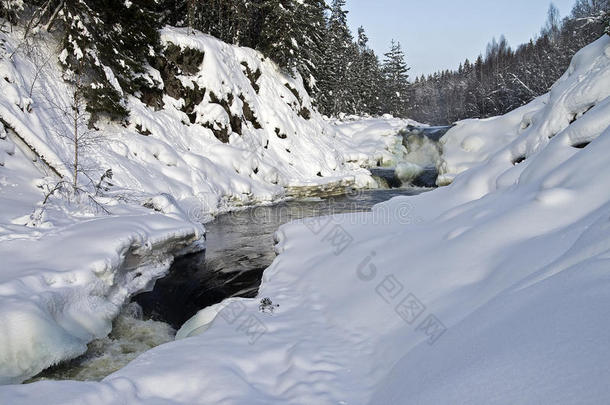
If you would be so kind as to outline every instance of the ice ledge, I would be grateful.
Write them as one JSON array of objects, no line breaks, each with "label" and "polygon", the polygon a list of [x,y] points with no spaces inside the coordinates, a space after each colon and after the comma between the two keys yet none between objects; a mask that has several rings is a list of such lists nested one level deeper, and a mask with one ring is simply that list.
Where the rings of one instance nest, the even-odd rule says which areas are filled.
[{"label": "ice ledge", "polygon": [[39,238],[0,243],[0,255],[3,259],[0,275],[0,384],[19,383],[58,362],[75,357],[85,352],[90,341],[110,333],[112,321],[124,303],[134,294],[149,287],[154,281],[165,274],[176,256],[203,249],[203,226],[160,214],[139,214],[137,215],[100,218],[72,225]]}]

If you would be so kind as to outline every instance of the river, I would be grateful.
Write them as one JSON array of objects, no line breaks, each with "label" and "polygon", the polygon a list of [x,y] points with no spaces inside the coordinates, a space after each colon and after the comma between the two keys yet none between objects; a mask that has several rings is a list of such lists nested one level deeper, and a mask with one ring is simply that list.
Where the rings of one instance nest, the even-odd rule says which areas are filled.
[{"label": "river", "polygon": [[337,197],[293,200],[266,206],[253,207],[219,216],[213,221],[206,224],[206,252],[179,258],[173,264],[167,277],[157,281],[153,290],[139,294],[122,311],[115,321],[110,336],[90,342],[86,354],[46,370],[28,382],[48,379],[55,380],[99,380],[124,366],[141,353],[159,345],[173,340],[177,329],[199,310],[230,297],[256,297],[263,272],[275,259],[273,235],[280,225],[301,218],[341,213],[370,211],[373,205],[400,195],[415,195],[427,190],[422,188],[398,188],[361,191]]}]

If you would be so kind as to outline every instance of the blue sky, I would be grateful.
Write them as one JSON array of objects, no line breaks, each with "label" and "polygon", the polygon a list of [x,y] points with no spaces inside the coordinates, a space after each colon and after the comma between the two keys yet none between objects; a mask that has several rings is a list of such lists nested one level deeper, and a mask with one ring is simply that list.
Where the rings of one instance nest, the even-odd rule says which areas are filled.
[{"label": "blue sky", "polygon": [[[407,56],[407,60],[412,69],[411,74],[429,73],[442,69],[455,68],[467,57],[473,60],[479,53],[484,52],[487,44],[492,38],[504,34],[512,47],[527,41],[540,30],[546,19],[546,14],[550,1],[545,0],[386,0],[347,0],[348,19],[354,34],[358,26],[363,25],[369,37],[371,46],[381,58],[387,49],[392,38],[400,41]],[[576,0],[554,0],[553,2],[559,9],[562,17],[569,13]]]}]

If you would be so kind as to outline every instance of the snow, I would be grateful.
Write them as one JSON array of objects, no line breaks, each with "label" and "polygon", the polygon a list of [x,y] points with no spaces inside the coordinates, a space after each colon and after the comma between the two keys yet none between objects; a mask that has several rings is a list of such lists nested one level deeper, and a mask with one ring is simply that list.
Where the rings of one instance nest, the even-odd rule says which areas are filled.
[{"label": "snow", "polygon": [[[21,382],[55,363],[82,354],[91,340],[106,336],[111,329],[111,322],[131,295],[148,287],[168,270],[174,256],[188,251],[201,250],[204,230],[201,225],[190,222],[186,213],[177,207],[177,203],[150,205],[159,212],[142,207],[146,200],[142,194],[122,192],[113,196],[98,197],[110,214],[101,213],[98,207],[78,197],[68,201],[52,196],[47,205],[42,205],[46,190],[51,189],[60,175],[70,179],[70,145],[64,135],[70,126],[60,112],[70,101],[70,90],[63,82],[59,68],[48,60],[53,51],[43,40],[27,52],[18,50],[25,46],[3,32],[3,47],[0,62],[1,81],[0,116],[3,124],[0,139],[0,236],[0,320],[0,384]],[[99,167],[93,157],[106,151],[100,147],[91,151],[91,159],[84,159],[84,167]],[[90,175],[99,179],[96,169]]]},{"label": "snow", "polygon": [[[452,185],[414,197],[400,197],[375,207],[374,212],[305,220],[285,225],[276,233],[278,259],[266,270],[258,299],[231,300],[202,311],[183,326],[177,341],[150,350],[99,383],[64,381],[0,387],[0,397],[13,404],[46,403],[52,405],[92,402],[99,404],[326,404],[447,403],[492,404],[534,403],[563,404],[595,404],[607,402],[610,355],[607,344],[610,295],[610,195],[609,155],[610,143],[610,38],[603,37],[577,54],[568,71],[546,96],[502,118],[461,122],[444,137],[445,174]],[[281,306],[272,314],[260,313],[258,306],[264,296]],[[356,135],[367,124],[351,123],[341,129]],[[582,141],[592,141],[584,150],[571,146]],[[378,220],[389,212],[394,216],[391,222]],[[512,161],[521,156],[527,158],[516,165]]]},{"label": "snow", "polygon": [[[204,99],[194,107],[195,121],[192,125],[183,109],[186,100],[163,95],[163,108],[155,110],[132,96],[128,103],[130,114],[127,127],[101,121],[82,157],[85,166],[94,168],[90,176],[97,176],[112,167],[115,187],[127,190],[139,190],[155,194],[171,194],[179,201],[196,199],[206,213],[213,214],[227,210],[236,204],[267,202],[283,198],[286,186],[309,185],[314,178],[319,184],[335,182],[337,178],[353,178],[362,187],[376,185],[365,167],[376,165],[378,160],[393,161],[403,155],[396,132],[413,121],[388,118],[362,121],[358,130],[329,123],[315,111],[299,77],[292,78],[281,73],[273,63],[254,50],[229,45],[203,34],[189,34],[189,29],[167,28],[160,33],[163,43],[196,49],[205,55],[197,73],[178,76],[184,87],[204,89]],[[0,116],[55,172],[70,178],[71,146],[69,139],[72,124],[62,111],[70,110],[71,88],[63,82],[61,72],[56,63],[54,43],[50,40],[40,40],[30,57],[21,51],[0,60],[0,70],[6,79],[0,82],[1,93]],[[233,100],[228,107],[231,114],[243,120],[241,134],[231,131],[228,112],[212,100],[212,94],[219,100]],[[8,56],[20,46],[17,31],[14,36],[2,34]],[[205,126],[228,129],[228,143],[223,143]],[[261,129],[244,117],[246,102]],[[246,73],[260,71],[256,91]],[[162,74],[151,67],[147,78],[159,82]],[[298,114],[304,109],[310,112],[309,120]]]},{"label": "snow", "polygon": [[[74,357],[84,352],[89,341],[107,335],[110,331],[111,323],[125,301],[133,294],[151,286],[151,282],[163,275],[169,267],[174,256],[201,248],[197,245],[202,235],[202,228],[185,221],[186,217],[156,214],[143,208],[139,209],[113,206],[113,216],[75,220],[70,224],[26,231],[19,225],[6,226],[0,236],[0,255],[3,259],[0,283],[0,382],[5,384],[20,381],[63,359]],[[2,206],[12,211],[11,199],[1,198]]]},{"label": "snow", "polygon": [[[604,50],[604,38],[595,44],[581,50],[573,59],[566,73],[554,84],[549,94],[540,97],[528,104],[504,116],[481,120],[468,120],[460,122],[441,139],[443,151],[442,161],[439,165],[440,173],[439,183],[448,184],[460,173],[488,160],[509,160],[513,162],[520,158],[531,156],[547,145],[550,139],[565,130],[570,132],[563,137],[572,145],[590,141],[599,135],[600,131],[607,127],[609,119],[600,116],[596,119],[592,118],[582,125],[580,121],[588,113],[603,115],[609,88],[599,83],[606,83],[610,74],[607,68],[607,55]],[[500,159],[500,154],[504,154],[504,159]]]},{"label": "snow", "polygon": [[[40,56],[0,58],[0,118],[14,130],[0,131],[0,384],[0,403],[21,404],[326,404],[445,403],[503,403],[603,404],[610,395],[608,333],[610,234],[610,158],[610,39],[606,36],[580,51],[550,93],[500,118],[461,121],[442,138],[441,182],[450,186],[417,196],[397,198],[375,207],[374,212],[305,220],[285,225],[276,233],[278,258],[265,272],[258,299],[232,299],[199,312],[180,329],[176,340],[148,351],[100,382],[46,381],[16,385],[54,363],[83,353],[88,342],[105,337],[127,299],[163,275],[176,255],[202,248],[202,226],[195,221],[240,204],[283,198],[287,188],[351,181],[360,186],[374,185],[365,166],[395,166],[406,176],[438,157],[425,145],[413,152],[420,160],[405,164],[408,153],[395,133],[412,122],[390,118],[326,121],[313,110],[299,78],[286,77],[253,50],[226,45],[205,35],[167,28],[162,31],[163,42],[203,50],[205,57],[198,73],[180,76],[183,84],[206,88],[220,98],[235,94],[230,113],[240,115],[246,99],[262,128],[248,122],[224,144],[197,122],[227,127],[228,112],[213,105],[208,92],[197,108],[195,125],[181,109],[186,101],[164,96],[164,107],[156,111],[132,97],[128,127],[103,122],[96,133],[103,141],[87,152],[84,162],[98,172],[113,168],[115,191],[104,197],[111,214],[102,214],[87,202],[54,200],[42,211],[43,190],[58,174],[70,178],[70,146],[57,134],[69,128],[48,103],[69,103],[70,91],[51,62],[34,83],[36,59],[53,50],[40,47]],[[257,93],[244,73],[242,62],[261,71]],[[272,314],[258,311],[263,296],[280,305]],[[2,33],[8,55],[18,44]],[[304,105],[312,115],[308,121],[297,113]]]},{"label": "snow", "polygon": [[[80,128],[87,141],[81,151],[82,187],[91,189],[84,178],[98,179],[111,168],[113,186],[93,203],[84,195],[67,199],[54,194],[44,206],[45,195],[61,178],[70,183],[72,176],[71,114],[72,90],[65,82],[59,65],[56,42],[42,34],[29,44],[21,41],[23,34],[17,26],[12,34],[0,31],[0,258],[0,384],[20,383],[55,363],[81,355],[91,341],[107,337],[114,319],[132,295],[151,287],[154,280],[165,274],[175,256],[203,248],[203,223],[209,216],[246,204],[276,201],[286,197],[287,189],[359,186],[376,186],[366,167],[384,161],[400,160],[405,152],[396,133],[412,121],[388,117],[344,125],[325,120],[315,111],[300,79],[283,75],[275,65],[253,50],[231,46],[203,34],[190,35],[184,30],[166,28],[161,32],[164,43],[196,48],[206,54],[198,72],[179,76],[185,88],[206,88],[205,98],[195,108],[195,123],[181,110],[186,101],[163,95],[163,108],[150,108],[134,97],[128,100],[130,115],[125,125],[99,121],[96,129]],[[211,91],[220,99],[235,98],[228,111],[240,117],[247,102],[261,128],[246,120],[240,134],[231,131],[228,112],[210,99]],[[223,143],[203,124],[229,129],[228,143]],[[256,91],[246,75],[245,65],[261,73]],[[162,89],[161,73],[150,67],[147,78]],[[299,115],[304,107],[310,112],[309,120]]]}]

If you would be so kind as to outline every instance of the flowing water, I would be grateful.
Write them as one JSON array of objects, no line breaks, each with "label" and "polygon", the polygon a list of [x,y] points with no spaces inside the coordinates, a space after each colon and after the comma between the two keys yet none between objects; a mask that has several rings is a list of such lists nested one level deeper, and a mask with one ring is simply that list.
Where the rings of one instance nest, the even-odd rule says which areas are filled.
[{"label": "flowing water", "polygon": [[373,205],[399,195],[415,195],[427,190],[420,188],[398,188],[366,191],[338,197],[295,200],[267,206],[254,207],[220,216],[206,225],[206,252],[177,259],[172,266],[167,277],[157,281],[153,290],[138,295],[126,306],[113,325],[113,331],[109,336],[91,342],[86,353],[82,356],[44,371],[30,381],[49,379],[99,380],[119,369],[143,352],[174,339],[176,329],[201,309],[219,302],[229,297],[256,297],[263,271],[275,259],[273,235],[280,225],[301,218],[341,213],[370,211]]},{"label": "flowing water", "polygon": [[378,190],[359,192],[355,194],[323,199],[295,200],[269,206],[261,206],[220,216],[213,222],[206,224],[207,246],[205,253],[179,259],[173,265],[169,276],[157,282],[153,291],[139,295],[135,299],[144,309],[144,313],[153,319],[166,321],[177,329],[199,310],[233,296],[248,297],[256,297],[263,271],[271,264],[275,257],[273,235],[279,226],[292,220],[309,217],[343,213],[369,211],[373,205],[399,195],[411,195],[418,194],[425,190],[420,188]]}]

